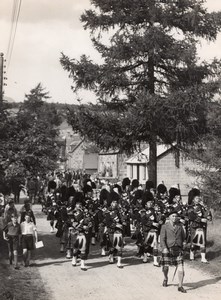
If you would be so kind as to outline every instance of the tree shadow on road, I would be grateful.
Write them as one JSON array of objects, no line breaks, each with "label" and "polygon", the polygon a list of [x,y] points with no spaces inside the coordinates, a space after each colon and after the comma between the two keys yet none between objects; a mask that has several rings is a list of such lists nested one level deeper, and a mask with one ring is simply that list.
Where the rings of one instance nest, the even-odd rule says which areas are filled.
[{"label": "tree shadow on road", "polygon": [[62,265],[66,263],[71,263],[71,261],[67,259],[65,259],[58,261],[59,260],[48,261],[44,261],[44,260],[41,262],[37,262],[33,265],[36,267],[42,267],[46,266],[51,265],[57,266]]},{"label": "tree shadow on road", "polygon": [[65,253],[60,253],[60,243],[59,238],[56,237],[54,233],[52,234],[43,234],[39,233],[38,235],[38,239],[39,241],[43,241],[44,246],[43,248],[35,249],[35,259],[54,259],[65,258]]},{"label": "tree shadow on road", "polygon": [[109,268],[110,264],[108,263],[108,259],[107,261],[101,261],[97,262],[99,261],[87,263],[88,270],[91,269],[100,268],[104,268],[102,267],[108,266]]},{"label": "tree shadow on road", "polygon": [[216,250],[211,250],[207,251],[207,258],[210,260],[212,260],[218,257],[221,257],[221,249],[214,249]]},{"label": "tree shadow on road", "polygon": [[221,280],[221,276],[218,277],[217,277],[210,279],[202,280],[197,282],[185,283],[184,285],[190,288],[187,290],[192,290],[200,288],[208,285],[215,284],[219,281]]},{"label": "tree shadow on road", "polygon": [[[67,253],[60,253],[60,240],[55,235],[55,233],[43,233],[39,232],[38,236],[40,240],[44,242],[44,247],[39,249],[35,250],[34,258],[36,262],[37,267],[41,267],[51,265],[64,264],[71,261],[65,257]],[[108,252],[106,252],[105,261],[101,255],[101,247],[97,241],[96,245],[90,245],[90,249],[88,258],[89,262],[87,263],[88,267],[95,268],[105,267],[110,265],[108,259]],[[123,251],[122,263],[125,268],[136,265],[143,265],[142,258],[136,257],[136,246],[133,245],[133,243],[127,243]],[[152,257],[147,264],[152,266]],[[99,262],[98,259],[102,259]]]},{"label": "tree shadow on road", "polygon": [[[136,265],[143,265],[142,259],[139,259],[130,254],[124,254],[122,258],[122,264],[124,268],[130,267]],[[86,265],[91,269],[92,268],[99,268],[107,266],[116,265],[117,260],[116,259],[114,264],[109,264],[108,257],[108,256],[103,257],[101,258],[106,258],[104,262],[104,260],[100,261],[91,261]],[[94,257],[92,256],[88,257],[92,260],[96,257]],[[146,264],[150,264],[152,267],[152,261]]]}]

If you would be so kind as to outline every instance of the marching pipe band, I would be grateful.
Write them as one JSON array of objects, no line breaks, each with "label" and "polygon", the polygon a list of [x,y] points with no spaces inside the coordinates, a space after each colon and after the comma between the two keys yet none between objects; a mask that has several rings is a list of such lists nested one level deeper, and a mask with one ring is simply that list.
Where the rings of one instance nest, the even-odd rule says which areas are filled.
[{"label": "marching pipe band", "polygon": [[77,257],[81,260],[81,269],[86,270],[85,263],[90,251],[90,245],[99,244],[101,251],[101,256],[107,255],[109,263],[113,264],[116,258],[118,268],[123,268],[122,261],[123,250],[126,244],[126,237],[131,238],[135,243],[137,247],[137,251],[136,256],[143,257],[143,263],[147,263],[153,257],[153,266],[160,267],[160,232],[162,227],[168,220],[169,215],[172,211],[176,211],[178,223],[182,225],[185,235],[186,242],[189,246],[189,256],[190,260],[194,260],[194,256],[198,250],[200,251],[202,263],[208,263],[206,256],[206,240],[207,222],[212,220],[211,212],[202,203],[200,199],[200,191],[196,187],[190,190],[187,204],[183,203],[179,187],[178,186],[172,187],[168,190],[164,183],[159,184],[155,190],[152,181],[147,181],[144,189],[135,178],[131,183],[129,178],[124,178],[121,183],[111,185],[105,182],[101,187],[97,188],[95,183],[88,179],[81,188],[76,186],[71,196],[66,191],[64,196],[64,189],[57,189],[53,185],[48,192],[43,209],[50,223],[50,229],[52,233],[57,229],[56,235],[60,240],[60,252],[66,253],[66,258],[72,259],[72,265],[77,266]]}]

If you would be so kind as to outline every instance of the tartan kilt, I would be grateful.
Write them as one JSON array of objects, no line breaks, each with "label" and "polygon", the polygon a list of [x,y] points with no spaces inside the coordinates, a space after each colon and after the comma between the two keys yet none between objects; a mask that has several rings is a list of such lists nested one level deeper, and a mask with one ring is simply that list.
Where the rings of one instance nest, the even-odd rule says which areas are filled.
[{"label": "tartan kilt", "polygon": [[69,249],[73,249],[74,247],[74,245],[77,239],[78,232],[74,230],[72,230],[68,232],[67,237],[67,248]]},{"label": "tartan kilt", "polygon": [[169,267],[170,266],[174,266],[183,265],[184,263],[183,258],[183,254],[177,255],[179,256],[171,255],[173,254],[169,252],[167,253],[163,253],[161,254],[160,263],[159,261],[160,265],[161,266],[165,266]]}]

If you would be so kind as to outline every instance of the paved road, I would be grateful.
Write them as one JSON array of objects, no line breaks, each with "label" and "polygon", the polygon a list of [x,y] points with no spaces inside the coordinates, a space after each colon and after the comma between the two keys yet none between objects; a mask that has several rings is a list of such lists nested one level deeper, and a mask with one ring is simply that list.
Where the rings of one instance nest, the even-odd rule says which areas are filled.
[{"label": "paved road", "polygon": [[169,275],[169,286],[165,288],[162,284],[163,275],[161,269],[153,266],[152,263],[143,264],[141,260],[132,256],[136,253],[136,248],[133,242],[129,241],[125,247],[123,261],[124,269],[119,269],[114,265],[108,265],[108,257],[100,257],[99,245],[91,246],[91,253],[87,263],[88,270],[85,272],[81,270],[79,266],[72,268],[71,260],[67,260],[64,255],[59,253],[59,241],[55,234],[49,233],[49,225],[45,215],[41,213],[39,204],[32,207],[36,213],[37,219],[37,225],[40,238],[44,243],[46,247],[36,250],[35,258],[36,267],[44,283],[46,290],[50,291],[51,299],[44,300],[82,300],[111,300],[115,299],[122,300],[152,300],[183,299],[194,300],[198,299],[213,300],[220,299],[221,291],[221,276],[216,276],[212,277],[197,270],[192,266],[186,265],[185,287],[187,290],[187,294],[183,294],[177,291],[177,278],[172,282],[174,268],[171,268]]}]

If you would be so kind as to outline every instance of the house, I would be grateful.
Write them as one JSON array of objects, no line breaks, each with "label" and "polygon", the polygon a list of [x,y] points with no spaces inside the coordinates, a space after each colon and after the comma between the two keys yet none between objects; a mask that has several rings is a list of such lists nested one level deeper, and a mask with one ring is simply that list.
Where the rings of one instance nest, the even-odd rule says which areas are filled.
[{"label": "house", "polygon": [[98,170],[98,152],[96,148],[91,143],[87,142],[82,138],[81,138],[79,134],[74,133],[72,128],[65,120],[60,126],[59,130],[60,132],[59,144],[60,148],[59,164],[61,169],[76,171],[79,170],[84,170],[88,174],[95,174]]},{"label": "house", "polygon": [[80,140],[76,140],[70,143],[69,142],[69,147],[67,147],[66,152],[67,161],[66,164],[66,168],[70,170],[83,170],[83,161],[84,151],[83,144],[83,140],[79,139]]},{"label": "house", "polygon": [[[168,189],[172,186],[178,185],[184,198],[187,197],[189,191],[193,186],[197,184],[197,179],[189,174],[188,170],[198,170],[203,167],[200,162],[192,159],[185,154],[182,150],[175,147],[162,145],[157,145],[157,185],[163,182]],[[149,148],[148,147],[140,153],[135,154],[126,161],[127,169],[127,176],[131,179],[138,179],[141,184],[145,183],[148,179]]]},{"label": "house", "polygon": [[[124,152],[120,152],[119,150],[110,150],[108,151],[101,151],[99,152],[98,161],[98,171],[99,177],[103,177],[109,179],[116,179],[120,181],[122,181],[123,178],[127,177],[127,166],[126,161],[131,157]],[[144,143],[140,145],[141,150],[146,149],[148,143]]]},{"label": "house", "polygon": [[67,154],[67,169],[72,170],[84,170],[84,172],[88,174],[92,174],[97,173],[98,169],[98,152],[95,152],[91,147],[89,143],[87,143],[83,138],[82,140],[74,141],[70,144],[70,148]]}]

